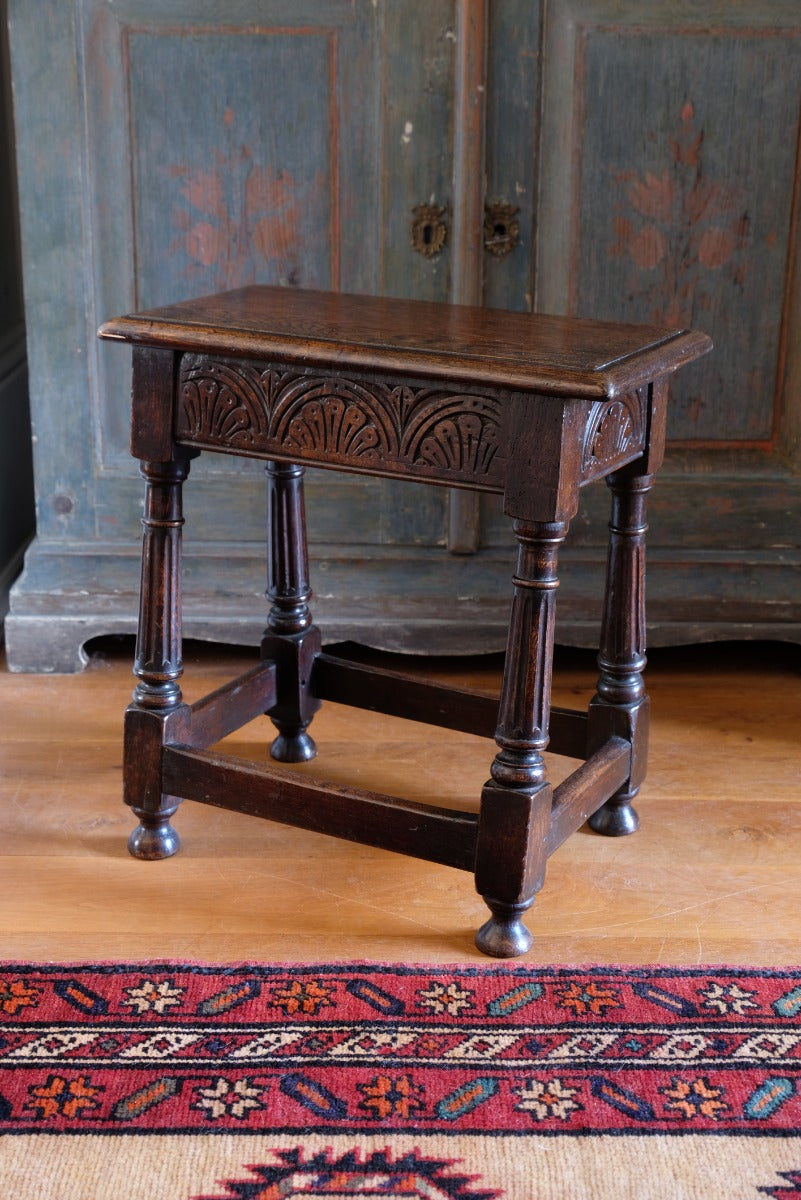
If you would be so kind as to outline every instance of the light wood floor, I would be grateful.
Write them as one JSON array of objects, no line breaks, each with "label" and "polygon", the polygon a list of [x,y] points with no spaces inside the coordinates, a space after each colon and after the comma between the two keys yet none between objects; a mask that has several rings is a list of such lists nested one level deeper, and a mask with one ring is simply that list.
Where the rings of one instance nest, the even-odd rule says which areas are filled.
[{"label": "light wood floor", "polygon": [[[130,696],[132,644],[124,639],[100,643],[85,674],[63,677],[13,675],[0,667],[0,957],[30,961],[90,959],[295,960],[486,961],[473,947],[473,934],[486,912],[465,873],[186,802],[176,817],[184,848],[174,859],[150,864],[131,860],[124,845],[132,821],[121,803],[121,714]],[[652,653],[647,679],[653,703],[650,774],[640,798],[641,831],[631,838],[605,839],[581,830],[550,859],[546,884],[527,920],[536,938],[528,962],[798,964],[801,960],[801,653],[797,648],[763,644],[702,647]],[[476,738],[326,705],[314,723],[320,758],[302,769],[410,798],[462,805],[480,794],[494,746]],[[192,645],[186,648],[185,694],[194,700],[250,665],[252,652]],[[582,707],[594,689],[593,656],[564,650],[558,654],[554,703]],[[416,668],[487,689],[498,682],[498,660],[449,663],[412,660]],[[258,758],[272,726],[262,720],[230,739],[237,751]],[[554,779],[572,764],[554,759]]]}]

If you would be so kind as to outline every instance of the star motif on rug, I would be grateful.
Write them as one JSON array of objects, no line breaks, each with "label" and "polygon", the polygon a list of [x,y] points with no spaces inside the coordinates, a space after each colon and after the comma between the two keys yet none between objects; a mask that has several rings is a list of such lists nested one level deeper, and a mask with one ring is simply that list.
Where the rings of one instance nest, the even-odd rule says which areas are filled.
[{"label": "star motif on rug", "polygon": [[597,1016],[603,1015],[608,1009],[617,1008],[621,1006],[620,994],[616,989],[599,987],[594,981],[584,984],[572,983],[565,987],[557,990],[558,1003],[563,1007],[578,1016],[590,1014]]},{"label": "star motif on rug", "polygon": [[410,1077],[404,1074],[396,1078],[386,1075],[378,1075],[368,1082],[356,1085],[365,1098],[360,1102],[359,1107],[381,1121],[393,1115],[408,1119],[423,1108],[424,1089],[415,1085]]},{"label": "star motif on rug", "polygon": [[211,1086],[198,1088],[196,1100],[192,1107],[202,1110],[207,1118],[211,1121],[229,1116],[241,1121],[246,1119],[251,1110],[261,1109],[265,1106],[261,1100],[266,1088],[256,1084],[249,1078],[240,1078],[233,1082],[218,1077]]},{"label": "star motif on rug", "polygon": [[472,994],[470,990],[459,988],[453,981],[447,985],[437,982],[428,990],[419,992],[421,1006],[432,1009],[436,1013],[447,1013],[452,1016],[457,1016],[463,1008],[468,1010],[472,1008]]},{"label": "star motif on rug", "polygon": [[300,1013],[315,1014],[323,1007],[333,1006],[332,996],[335,989],[318,981],[304,981],[292,980],[285,984],[274,988],[271,995],[272,1003],[290,1016]]},{"label": "star motif on rug", "polygon": [[169,1009],[180,1004],[185,990],[175,986],[174,981],[167,979],[159,981],[145,979],[136,987],[125,988],[127,999],[121,1000],[123,1005],[133,1008],[140,1015],[147,1012],[155,1012],[162,1015]]},{"label": "star motif on rug", "polygon": [[667,1099],[667,1108],[678,1112],[688,1120],[701,1115],[716,1120],[730,1107],[723,1099],[724,1090],[711,1085],[708,1079],[701,1077],[691,1081],[674,1078],[671,1088],[660,1089]]},{"label": "star motif on rug", "polygon": [[545,1120],[549,1117],[555,1117],[566,1122],[573,1111],[581,1110],[582,1106],[574,1100],[578,1090],[565,1085],[560,1079],[556,1078],[547,1082],[533,1079],[525,1085],[512,1090],[521,1098],[517,1106],[520,1110],[530,1112],[533,1118],[539,1121]]},{"label": "star motif on rug", "polygon": [[0,979],[0,1010],[7,1015],[15,1015],[21,1010],[27,1008],[35,1008],[38,1004],[42,992],[41,988],[29,985],[24,979],[5,979]]},{"label": "star motif on rug", "polygon": [[743,1014],[746,1010],[759,1007],[753,998],[754,992],[742,989],[736,984],[723,985],[713,982],[706,990],[699,990],[699,994],[705,999],[705,1007],[713,1009],[722,1014],[732,1012]]}]

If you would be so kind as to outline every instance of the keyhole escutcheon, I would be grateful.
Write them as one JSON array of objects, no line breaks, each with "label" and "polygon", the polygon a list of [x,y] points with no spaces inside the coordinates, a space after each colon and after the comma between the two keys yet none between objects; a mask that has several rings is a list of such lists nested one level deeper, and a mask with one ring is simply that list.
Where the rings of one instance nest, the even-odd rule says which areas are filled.
[{"label": "keyhole escutcheon", "polygon": [[519,242],[519,224],[517,217],[519,209],[505,201],[497,201],[485,204],[484,230],[484,248],[496,257],[503,257],[509,254]]},{"label": "keyhole escutcheon", "polygon": [[447,240],[446,208],[433,204],[419,204],[412,209],[411,239],[414,249],[426,257],[433,257],[442,251]]}]

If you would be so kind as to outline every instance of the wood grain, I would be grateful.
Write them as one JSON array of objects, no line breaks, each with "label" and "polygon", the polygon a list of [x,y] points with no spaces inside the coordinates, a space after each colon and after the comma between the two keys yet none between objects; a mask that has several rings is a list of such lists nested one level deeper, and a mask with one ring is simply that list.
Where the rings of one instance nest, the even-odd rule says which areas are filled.
[{"label": "wood grain", "polygon": [[[175,816],[184,847],[173,859],[154,863],[135,862],[124,849],[131,818],[121,802],[122,713],[132,691],[133,644],[127,640],[99,643],[85,674],[45,678],[0,672],[0,878],[0,957],[20,960],[181,957],[211,961],[300,960],[488,961],[473,947],[473,931],[486,910],[466,873],[186,801]],[[609,840],[581,830],[549,859],[545,885],[527,919],[535,940],[524,961],[790,964],[801,956],[801,761],[797,733],[801,701],[801,665],[797,651],[765,643],[652,652],[647,678],[653,707],[649,772],[638,803],[642,827],[634,836]],[[475,807],[495,748],[490,740],[324,703],[313,724],[320,757],[298,771],[423,802],[433,796],[456,810]],[[249,667],[256,652],[187,645],[184,690],[190,703]],[[402,667],[430,678],[493,691],[500,677],[497,658],[454,660],[403,659]],[[568,707],[588,702],[597,674],[591,654],[562,650],[557,654],[554,700]],[[262,718],[220,744],[222,749],[262,761],[273,728]],[[547,755],[555,784],[577,764]],[[398,657],[380,659],[398,669]]]},{"label": "wood grain", "polygon": [[632,325],[537,314],[515,313],[458,305],[282,288],[253,286],[104,321],[99,331],[100,338],[238,357],[272,355],[287,363],[337,365],[411,374],[570,397],[609,398],[652,381],[670,363],[671,370],[709,351],[712,343],[705,333],[662,326]]}]

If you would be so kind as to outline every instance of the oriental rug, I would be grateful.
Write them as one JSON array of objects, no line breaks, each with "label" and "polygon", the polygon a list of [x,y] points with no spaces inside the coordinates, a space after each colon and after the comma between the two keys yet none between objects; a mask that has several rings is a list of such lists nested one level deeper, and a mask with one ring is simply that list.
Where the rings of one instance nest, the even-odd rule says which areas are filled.
[{"label": "oriental rug", "polygon": [[0,1196],[24,1200],[333,1200],[556,1200],[560,1197],[801,1200],[801,971],[730,968],[558,968],[529,966],[253,965],[143,964],[0,966]]}]

